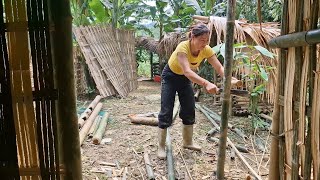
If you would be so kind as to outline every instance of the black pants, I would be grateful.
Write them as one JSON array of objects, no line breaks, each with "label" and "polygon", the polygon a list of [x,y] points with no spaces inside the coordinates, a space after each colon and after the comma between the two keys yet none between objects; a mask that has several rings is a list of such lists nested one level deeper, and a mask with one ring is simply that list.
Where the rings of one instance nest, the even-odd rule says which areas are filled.
[{"label": "black pants", "polygon": [[195,105],[194,94],[191,82],[188,78],[183,75],[178,75],[171,71],[168,65],[166,65],[162,73],[161,80],[162,78],[161,85],[161,109],[158,117],[159,121],[158,127],[163,129],[171,126],[172,122],[173,110],[176,91],[178,95],[181,106],[179,116],[183,121],[183,125],[191,125],[195,123]]}]

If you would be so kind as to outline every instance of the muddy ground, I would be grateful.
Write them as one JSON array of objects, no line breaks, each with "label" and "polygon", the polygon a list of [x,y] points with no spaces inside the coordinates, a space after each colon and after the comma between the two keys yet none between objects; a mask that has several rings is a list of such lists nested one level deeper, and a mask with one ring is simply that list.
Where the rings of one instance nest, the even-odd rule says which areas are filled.
[{"label": "muddy ground", "polygon": [[[89,140],[83,143],[82,147],[83,175],[84,179],[92,180],[115,179],[123,179],[124,173],[128,179],[135,179],[139,180],[148,179],[143,156],[145,150],[149,153],[152,165],[156,179],[162,180],[167,179],[167,169],[165,160],[160,160],[156,157],[157,147],[157,127],[132,124],[127,116],[130,114],[143,114],[153,112],[158,112],[160,108],[160,83],[149,81],[140,81],[138,89],[134,91],[126,98],[121,99],[116,97],[108,98],[103,100],[104,105],[103,109],[111,114],[111,118],[108,124],[104,138],[109,138],[109,142],[99,145],[95,145]],[[210,142],[206,140],[206,134],[213,126],[208,120],[200,111],[196,110],[196,121],[194,133],[194,141],[203,147],[201,152],[195,152],[181,148],[182,142],[181,128],[182,124],[181,119],[177,118],[174,123],[170,131],[173,149],[173,153],[175,164],[175,174],[177,179],[191,179],[188,174],[188,170],[193,180],[213,179],[216,168],[218,158],[217,153],[218,145],[214,142]],[[236,144],[244,146],[251,151],[248,153],[242,153],[243,156],[252,167],[263,179],[267,179],[268,171],[270,137],[268,130],[261,130],[257,129],[255,137],[259,137],[263,143],[267,142],[265,152],[259,151],[255,144],[255,140],[251,134],[251,123],[249,119],[245,117],[232,117],[230,122],[238,128],[244,131],[249,138],[244,139],[231,132],[229,134],[229,138]],[[226,157],[225,170],[225,179],[250,179],[254,179],[252,174],[237,156],[234,161],[230,159],[231,152],[228,148]],[[213,106],[213,98],[208,95],[202,95],[199,104],[203,104],[218,113],[222,112],[220,106]],[[101,162],[116,163],[117,167],[102,165]],[[89,99],[86,104],[84,100],[77,103],[84,107],[90,103]]]}]

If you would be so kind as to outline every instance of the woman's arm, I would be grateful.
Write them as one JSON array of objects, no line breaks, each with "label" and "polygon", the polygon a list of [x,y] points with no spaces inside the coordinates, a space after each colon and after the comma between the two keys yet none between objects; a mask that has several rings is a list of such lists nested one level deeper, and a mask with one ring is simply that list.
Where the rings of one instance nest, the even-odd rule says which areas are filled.
[{"label": "woman's arm", "polygon": [[[217,55],[214,55],[207,59],[208,61],[212,66],[218,73],[222,78],[224,75],[224,68],[219,61],[216,56]],[[231,82],[232,85],[235,85],[239,87],[240,86],[242,86],[242,82],[236,78],[234,77],[232,77]]]},{"label": "woman's arm", "polygon": [[215,85],[211,83],[205,79],[199,76],[198,74],[191,70],[186,54],[182,53],[178,53],[177,55],[178,57],[178,61],[182,69],[184,74],[187,78],[193,82],[205,87],[208,92],[211,93],[217,93],[219,90],[216,85]]},{"label": "woman's arm", "polygon": [[224,68],[217,58],[216,55],[214,55],[207,59],[208,61],[212,66],[218,73],[222,78],[224,75]]}]

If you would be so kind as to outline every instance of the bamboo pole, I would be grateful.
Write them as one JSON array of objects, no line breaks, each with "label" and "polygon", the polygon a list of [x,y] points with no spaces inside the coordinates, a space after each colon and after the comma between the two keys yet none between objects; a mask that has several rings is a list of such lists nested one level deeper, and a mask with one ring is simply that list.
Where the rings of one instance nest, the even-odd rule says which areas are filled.
[{"label": "bamboo pole", "polygon": [[93,124],[90,129],[88,133],[88,137],[90,138],[94,137],[93,136],[96,132],[99,127],[101,120],[101,116],[97,116],[96,119],[95,119]]},{"label": "bamboo pole", "polygon": [[[175,177],[174,162],[172,148],[171,140],[170,135],[170,128],[167,128],[166,146],[167,160],[167,164],[168,178],[169,180],[173,180],[177,179]],[[172,116],[173,121],[173,123],[178,113],[180,105],[178,100],[177,98],[174,105],[173,114],[173,118]]]},{"label": "bamboo pole", "polygon": [[55,76],[55,84],[59,94],[57,102],[57,121],[59,138],[60,156],[65,167],[65,172],[64,179],[73,179],[82,180],[81,154],[80,151],[79,134],[77,121],[76,108],[75,83],[74,79],[73,56],[72,27],[72,17],[70,7],[70,0],[51,0],[48,4],[50,11],[50,19],[52,24],[54,24],[54,30],[50,31],[51,35],[51,39],[53,59]]},{"label": "bamboo pole", "polygon": [[152,168],[151,163],[148,152],[145,150],[144,155],[144,160],[145,164],[148,177],[149,180],[154,180],[155,178],[154,173]]},{"label": "bamboo pole", "polygon": [[97,145],[100,144],[104,134],[106,130],[107,123],[110,115],[109,113],[105,113],[101,120],[101,121],[97,130],[93,137],[93,144]]},{"label": "bamboo pole", "polygon": [[78,120],[79,129],[80,128],[84,125],[85,122],[89,117],[93,110],[96,106],[98,103],[102,98],[100,95],[97,95],[95,98],[89,105],[86,109],[80,116]]},{"label": "bamboo pole", "polygon": [[235,8],[236,0],[228,0],[227,16],[226,39],[226,43],[225,45],[226,49],[224,65],[224,76],[223,80],[224,86],[224,90],[222,108],[222,112],[221,121],[219,151],[217,169],[217,178],[220,180],[220,179],[224,179],[224,168],[226,153],[226,145],[228,137],[227,138],[228,126],[228,120],[230,115],[229,112],[230,102],[231,98],[230,97],[231,81],[233,57],[233,50],[234,34],[235,12]]},{"label": "bamboo pole", "polygon": [[95,119],[99,113],[102,108],[103,104],[102,103],[98,103],[98,105],[97,105],[88,119],[86,123],[82,128],[79,134],[80,139],[79,141],[81,146],[84,141]]},{"label": "bamboo pole", "polygon": [[[284,48],[293,47],[306,46],[319,43],[320,41],[320,30],[318,29],[316,30],[305,31],[303,32],[297,31],[297,33],[294,33],[277,37],[272,39],[268,42],[269,47],[272,48]],[[303,9],[302,7],[300,8],[300,7],[298,8]]]},{"label": "bamboo pole", "polygon": [[171,141],[169,128],[167,129],[166,146],[167,160],[167,164],[168,178],[169,180],[173,180],[177,179],[175,177],[174,166],[174,162],[172,150],[172,146]]}]

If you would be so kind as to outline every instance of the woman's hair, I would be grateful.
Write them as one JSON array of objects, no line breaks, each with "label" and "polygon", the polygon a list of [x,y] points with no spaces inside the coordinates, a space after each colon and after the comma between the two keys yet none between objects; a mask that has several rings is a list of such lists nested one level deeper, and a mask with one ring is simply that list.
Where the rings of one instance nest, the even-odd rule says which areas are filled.
[{"label": "woman's hair", "polygon": [[210,32],[210,31],[206,25],[202,23],[198,23],[200,24],[195,24],[195,25],[191,27],[189,35],[189,38],[193,37],[191,36],[194,35],[192,36],[197,37]]}]

